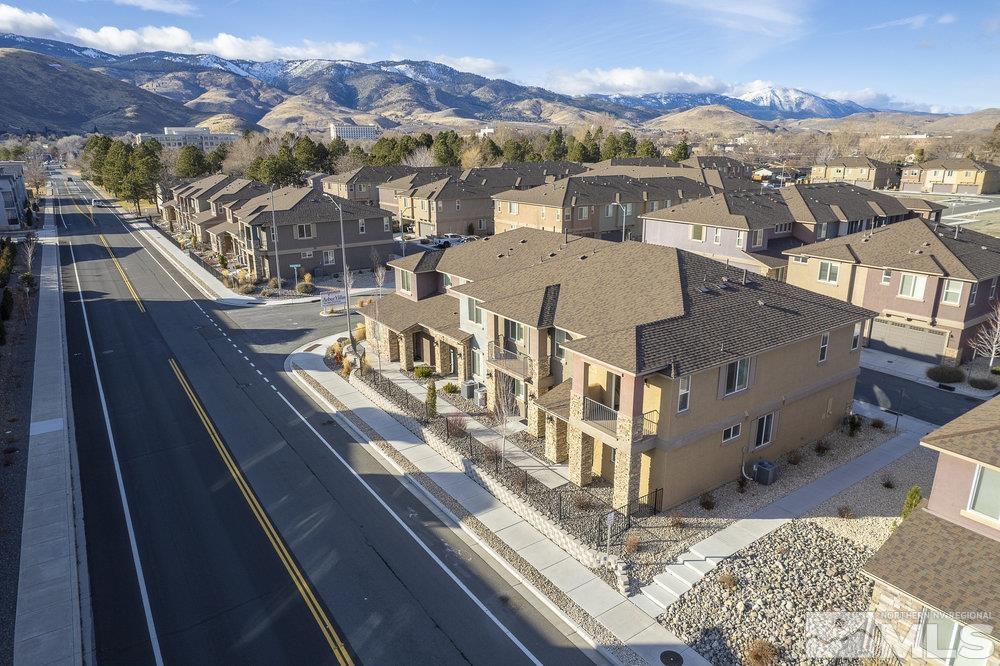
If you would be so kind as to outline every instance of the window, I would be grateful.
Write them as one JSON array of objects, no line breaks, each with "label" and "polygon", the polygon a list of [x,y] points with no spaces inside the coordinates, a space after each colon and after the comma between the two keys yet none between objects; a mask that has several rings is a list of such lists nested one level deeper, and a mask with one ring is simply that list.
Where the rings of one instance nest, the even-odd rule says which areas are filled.
[{"label": "window", "polygon": [[744,243],[744,232],[741,230],[737,231],[736,238],[736,246],[742,250]]},{"label": "window", "polygon": [[980,465],[977,468],[972,492],[969,503],[969,509],[990,519],[1000,521],[1000,472]]},{"label": "window", "polygon": [[311,259],[313,256],[313,251],[309,250],[311,251],[304,251],[300,252],[300,258],[303,259]]},{"label": "window", "polygon": [[683,412],[688,410],[690,402],[690,383],[691,377],[689,375],[680,378],[678,384],[678,405],[677,409],[678,413]]},{"label": "window", "polygon": [[722,232],[721,228],[715,227],[713,230],[713,242],[717,245],[721,244],[721,240]]},{"label": "window", "polygon": [[922,615],[918,642],[921,649],[925,651],[923,656],[930,656],[939,660],[949,666],[986,665],[989,652],[983,653],[982,640],[969,635],[979,632],[956,621],[950,617],[925,608]]},{"label": "window", "polygon": [[508,202],[508,212],[511,214],[518,214],[519,208],[518,202],[512,202]]},{"label": "window", "polygon": [[881,280],[881,285],[889,285],[891,281],[892,271],[889,269],[884,269],[882,273]]},{"label": "window", "polygon": [[738,438],[741,433],[741,425],[742,424],[738,423],[723,430],[722,435],[722,441],[725,443],[733,440]]},{"label": "window", "polygon": [[407,271],[400,271],[400,285],[402,290],[407,292],[411,292],[411,278],[412,274]]},{"label": "window", "polygon": [[963,283],[957,280],[949,280],[951,279],[945,281],[941,302],[947,305],[958,305],[961,299]]},{"label": "window", "polygon": [[310,224],[296,224],[295,227],[295,239],[309,239],[313,237],[313,226]]},{"label": "window", "polygon": [[522,324],[518,322],[509,319],[505,319],[505,337],[510,340],[520,343],[523,343],[524,339],[524,328]]},{"label": "window", "polygon": [[650,202],[650,212],[655,212],[658,208],[658,202],[654,200]]},{"label": "window", "polygon": [[859,348],[861,334],[862,324],[859,322],[854,325],[852,338],[851,349],[853,352]]},{"label": "window", "polygon": [[763,229],[757,229],[753,231],[752,240],[752,247],[759,247],[763,245]]},{"label": "window", "polygon": [[606,211],[605,218],[615,218],[615,204],[608,204],[606,207]]},{"label": "window", "polygon": [[391,221],[389,217],[385,217],[384,219],[383,217],[383,231],[386,232],[390,232],[391,230]]},{"label": "window", "polygon": [[756,449],[768,444],[772,441],[773,419],[774,413],[770,413],[757,418],[756,430],[753,448]]},{"label": "window", "polygon": [[524,400],[524,392],[525,386],[523,381],[515,377],[512,377],[511,390],[514,398]]},{"label": "window", "polygon": [[970,306],[975,304],[978,291],[978,283],[973,283],[970,288],[969,304]]},{"label": "window", "polygon": [[336,250],[323,250],[323,265],[336,265]]},{"label": "window", "polygon": [[436,202],[436,207],[437,211],[442,211],[443,209],[443,201],[439,200],[437,201]]},{"label": "window", "polygon": [[690,225],[690,238],[695,241],[702,242],[704,241],[704,236],[705,230],[703,225]]},{"label": "window", "polygon": [[746,389],[748,385],[750,362],[750,358],[745,358],[729,363],[726,368],[726,380],[725,395],[729,395]]},{"label": "window", "polygon": [[819,351],[818,362],[822,363],[827,359],[829,343],[829,333],[823,333],[821,336]]},{"label": "window", "polygon": [[898,294],[900,297],[917,300],[922,299],[926,282],[926,275],[921,275],[904,273],[901,276]]},{"label": "window", "polygon": [[485,221],[484,218],[479,218],[478,221],[478,228],[479,230],[483,230],[485,225]]},{"label": "window", "polygon": [[448,287],[452,286],[453,283],[451,275],[444,273],[442,275],[444,287]]},{"label": "window", "polygon": [[473,322],[482,326],[483,320],[483,312],[477,301],[475,299],[469,298],[467,302],[468,303],[467,308],[468,318]]},{"label": "window", "polygon": [[781,233],[785,233],[790,232],[792,227],[792,223],[788,222],[789,223],[785,223],[775,224],[774,231],[776,234]]},{"label": "window", "polygon": [[827,261],[821,261],[819,265],[818,281],[826,283],[835,284],[837,283],[839,275],[839,264]]},{"label": "window", "polygon": [[801,263],[803,264],[808,263],[809,259],[808,257],[800,256],[793,256],[792,261],[796,263]]},{"label": "window", "polygon": [[582,220],[588,219],[589,215],[589,206],[581,206],[577,208],[577,219]]},{"label": "window", "polygon": [[427,200],[422,199],[421,201],[420,199],[420,210],[422,211],[426,211],[427,209]]},{"label": "window", "polygon": [[572,217],[572,213],[571,209],[566,209],[564,212],[563,216],[564,222],[568,222],[571,221]]},{"label": "window", "polygon": [[627,216],[631,216],[633,213],[633,203],[626,203],[624,206],[625,210],[624,211],[624,215]]},{"label": "window", "polygon": [[477,349],[472,352],[472,374],[475,376],[483,376],[483,353]]},{"label": "window", "polygon": [[553,338],[553,356],[558,359],[565,359],[565,349],[563,345],[569,340],[568,334],[564,331],[558,329],[554,329]]},{"label": "window", "polygon": [[358,233],[361,234],[365,234],[366,232],[366,221],[363,219],[359,219],[358,222]]},{"label": "window", "polygon": [[991,283],[989,298],[990,303],[995,300],[997,283],[998,278],[994,277]]}]

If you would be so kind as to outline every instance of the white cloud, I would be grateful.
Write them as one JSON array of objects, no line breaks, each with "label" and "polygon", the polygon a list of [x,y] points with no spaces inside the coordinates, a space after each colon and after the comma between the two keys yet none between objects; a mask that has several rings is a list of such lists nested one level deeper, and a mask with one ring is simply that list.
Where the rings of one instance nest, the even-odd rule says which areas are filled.
[{"label": "white cloud", "polygon": [[938,17],[937,22],[939,24],[949,24],[953,23],[958,19],[952,14],[948,13],[942,15]]},{"label": "white cloud", "polygon": [[10,5],[0,3],[0,31],[15,33],[27,36],[38,37],[56,37],[61,34],[55,20],[45,13],[40,12],[26,11]]},{"label": "white cloud", "polygon": [[651,70],[638,67],[632,68],[586,69],[571,73],[553,73],[548,83],[549,87],[564,93],[575,95],[593,93],[639,94],[664,91],[697,93],[704,92],[719,92],[727,87],[724,83],[711,76],[702,76],[681,72],[673,72],[661,69]]},{"label": "white cloud", "polygon": [[337,59],[357,59],[371,49],[371,44],[356,42],[318,42],[307,40],[298,45],[279,45],[266,38],[257,36],[246,38],[226,33],[220,33],[208,40],[196,40],[187,30],[174,26],[148,26],[137,29],[124,29],[113,26],[104,26],[96,30],[77,28],[69,35],[76,42],[116,54],[163,50],[191,54],[208,53],[231,59],[267,60],[274,59],[322,58]]},{"label": "white cloud", "polygon": [[966,113],[977,110],[979,107],[961,105],[931,104],[918,102],[902,99],[893,94],[877,91],[871,88],[850,91],[838,90],[823,94],[833,99],[844,101],[850,100],[867,107],[880,110],[892,110],[914,112],[937,113]]},{"label": "white cloud", "polygon": [[760,0],[751,3],[740,0],[716,0],[712,2],[701,0],[660,0],[667,4],[694,11],[700,18],[736,31],[760,33],[783,39],[793,38],[800,35],[804,23],[802,14],[807,4],[800,1],[786,0]]},{"label": "white cloud", "polygon": [[193,15],[197,8],[192,4],[183,0],[112,0],[113,3],[117,5],[134,7],[145,10],[186,16]]},{"label": "white cloud", "polygon": [[489,77],[495,77],[500,76],[508,72],[509,68],[491,59],[471,56],[452,57],[443,55],[439,55],[434,60],[449,66],[460,71],[473,73]]},{"label": "white cloud", "polygon": [[864,30],[875,30],[893,27],[903,27],[913,29],[919,29],[924,27],[930,18],[929,14],[921,14],[893,20],[869,26]]}]

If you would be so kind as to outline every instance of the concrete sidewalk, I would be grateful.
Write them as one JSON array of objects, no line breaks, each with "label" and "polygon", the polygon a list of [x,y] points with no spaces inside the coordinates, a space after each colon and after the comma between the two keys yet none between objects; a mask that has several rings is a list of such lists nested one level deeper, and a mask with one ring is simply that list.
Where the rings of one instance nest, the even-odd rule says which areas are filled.
[{"label": "concrete sidewalk", "polygon": [[[935,388],[939,388],[939,383],[928,378],[926,372],[935,364],[867,348],[863,348],[861,356],[860,365],[865,368],[892,375]],[[998,390],[987,391],[975,389],[964,383],[952,384],[955,393],[985,400],[995,395]]]},{"label": "concrete sidewalk", "polygon": [[[915,449],[924,435],[934,430],[938,426],[901,415],[898,434],[877,447],[831,470],[819,478],[792,491],[773,503],[694,544],[650,584],[640,590],[647,599],[639,604],[651,603],[661,610],[677,600],[722,560],[731,556],[795,518],[801,518],[821,504]],[[854,401],[854,412],[870,418],[881,418],[891,425],[894,417],[871,405]]]},{"label": "concrete sidewalk", "polygon": [[[364,422],[410,464],[424,474],[466,511],[484,525],[509,548],[531,565],[535,571],[648,664],[660,664],[660,654],[666,650],[680,652],[686,664],[701,666],[709,663],[660,624],[642,608],[626,598],[494,496],[366,397],[345,380],[326,366],[323,356],[327,347],[346,332],[313,341],[287,356],[285,367],[303,387],[330,410],[340,422],[364,440],[368,438],[347,417],[345,410]],[[340,410],[293,370],[293,366],[300,368],[309,378],[343,406]],[[424,489],[424,494],[444,512],[458,519],[431,491]],[[397,467],[398,471],[419,487],[418,481]],[[578,630],[593,645],[595,640],[577,626]],[[530,580],[517,572],[530,589],[535,589]],[[600,650],[605,657],[618,661],[608,650]],[[553,601],[547,600],[548,606],[555,608]],[[474,539],[478,537],[463,526]],[[575,624],[570,618],[563,616],[566,621]],[[499,561],[501,556],[491,549]]]},{"label": "concrete sidewalk", "polygon": [[58,239],[51,208],[46,205],[43,216],[44,225],[39,237],[42,262],[38,287],[38,312],[24,506],[13,652],[14,664],[82,664],[84,628],[90,621],[80,605],[87,595],[81,592],[81,571],[85,572],[85,547],[76,525],[82,521],[76,460],[59,257]]}]

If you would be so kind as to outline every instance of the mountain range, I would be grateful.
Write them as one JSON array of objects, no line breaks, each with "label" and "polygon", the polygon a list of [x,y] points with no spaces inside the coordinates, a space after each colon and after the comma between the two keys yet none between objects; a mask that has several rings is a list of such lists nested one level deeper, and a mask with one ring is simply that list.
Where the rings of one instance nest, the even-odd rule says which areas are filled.
[{"label": "mountain range", "polygon": [[[102,131],[151,131],[168,124],[205,123],[220,127],[323,132],[331,121],[375,122],[387,127],[459,127],[497,121],[562,125],[604,121],[610,116],[618,123],[656,130],[678,130],[677,113],[710,107],[709,111],[688,115],[735,127],[769,129],[777,122],[812,119],[835,119],[874,112],[854,102],[833,100],[795,88],[763,85],[738,96],[668,92],[633,95],[594,94],[575,96],[464,72],[436,62],[404,60],[367,63],[322,59],[253,61],[166,52],[117,55],[58,41],[0,33],[0,131],[90,131],[95,125]],[[31,69],[31,78],[18,87],[33,86],[32,113],[3,91],[24,78],[12,69],[17,67]],[[66,109],[68,99],[77,107],[81,99],[89,100],[88,108]],[[103,108],[99,101],[104,87],[109,92]]]}]

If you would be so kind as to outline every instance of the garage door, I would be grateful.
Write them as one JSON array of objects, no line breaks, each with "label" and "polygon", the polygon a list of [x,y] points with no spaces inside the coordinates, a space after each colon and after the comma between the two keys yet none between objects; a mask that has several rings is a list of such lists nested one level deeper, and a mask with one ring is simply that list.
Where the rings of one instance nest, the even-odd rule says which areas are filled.
[{"label": "garage door", "polygon": [[932,186],[932,192],[939,193],[950,193],[954,190],[954,185],[950,184],[938,183]]},{"label": "garage door", "polygon": [[901,190],[908,192],[920,192],[922,188],[921,183],[901,183]]},{"label": "garage door", "polygon": [[956,187],[958,193],[967,194],[979,194],[979,187],[976,185],[960,185]]},{"label": "garage door", "polygon": [[869,343],[870,348],[930,362],[937,362],[944,351],[948,335],[946,331],[930,329],[905,323],[876,318],[873,322]]}]

